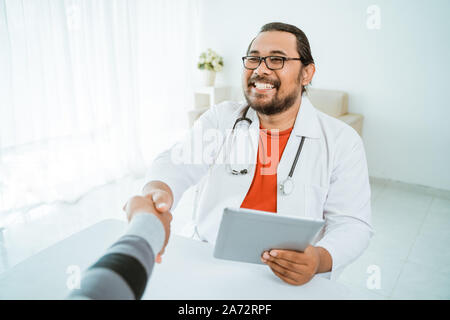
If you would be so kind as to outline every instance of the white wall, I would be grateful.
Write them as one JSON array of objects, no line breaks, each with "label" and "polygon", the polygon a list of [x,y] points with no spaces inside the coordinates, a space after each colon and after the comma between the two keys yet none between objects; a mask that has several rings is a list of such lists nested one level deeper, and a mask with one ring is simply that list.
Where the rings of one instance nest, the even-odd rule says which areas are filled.
[{"label": "white wall", "polygon": [[[200,49],[211,47],[224,56],[225,70],[217,76],[218,83],[236,86],[235,98],[242,98],[240,86],[242,68],[240,57],[244,55],[249,43],[262,25],[269,22],[278,21],[294,24],[303,30],[309,38],[317,70],[313,82],[313,87],[344,90],[350,94],[349,111],[365,115],[363,131],[370,176],[385,178],[450,190],[450,131],[448,123],[450,112],[448,92],[450,83],[450,1],[446,0],[378,0],[374,1],[360,0],[339,1],[335,0],[299,1],[279,0],[241,1],[203,0],[202,7]],[[369,30],[366,24],[369,15],[366,9],[371,5],[377,5],[381,11],[381,29]]]}]

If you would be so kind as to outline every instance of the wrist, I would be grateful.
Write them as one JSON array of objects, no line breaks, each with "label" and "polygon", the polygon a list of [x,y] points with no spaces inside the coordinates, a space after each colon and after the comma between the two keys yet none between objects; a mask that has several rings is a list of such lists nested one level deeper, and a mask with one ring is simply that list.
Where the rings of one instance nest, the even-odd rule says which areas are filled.
[{"label": "wrist", "polygon": [[137,210],[134,212],[134,216],[129,225],[126,234],[131,235],[137,236],[145,239],[152,249],[155,256],[163,247],[166,236],[166,232],[163,224],[159,218],[154,213],[141,210]]},{"label": "wrist", "polygon": [[319,272],[321,264],[321,256],[320,252],[319,247],[315,247],[314,245],[313,249],[314,248],[315,255],[317,260],[315,261],[317,261],[316,266],[314,272],[314,274],[320,273]]},{"label": "wrist", "polygon": [[318,263],[316,273],[321,273],[330,272],[332,268],[332,259],[330,254],[325,248],[321,247],[314,247],[316,251],[319,258],[318,259]]}]

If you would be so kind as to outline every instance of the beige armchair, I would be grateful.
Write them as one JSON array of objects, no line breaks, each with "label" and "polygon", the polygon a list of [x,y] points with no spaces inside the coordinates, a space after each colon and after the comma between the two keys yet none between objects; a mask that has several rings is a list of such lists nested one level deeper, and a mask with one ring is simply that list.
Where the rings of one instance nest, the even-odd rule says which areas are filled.
[{"label": "beige armchair", "polygon": [[311,102],[315,108],[325,113],[346,123],[355,129],[361,137],[362,132],[363,116],[359,114],[348,113],[348,93],[341,91],[320,89],[314,88],[307,88],[307,94]]}]

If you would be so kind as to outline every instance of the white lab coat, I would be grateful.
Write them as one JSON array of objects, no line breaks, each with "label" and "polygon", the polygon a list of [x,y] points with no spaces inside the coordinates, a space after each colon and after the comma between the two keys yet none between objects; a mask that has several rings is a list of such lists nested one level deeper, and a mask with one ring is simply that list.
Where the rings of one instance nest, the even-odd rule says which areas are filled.
[{"label": "white lab coat", "polygon": [[[332,271],[327,275],[332,279],[336,279],[344,267],[361,255],[366,248],[373,233],[371,226],[370,188],[366,158],[362,140],[355,130],[343,122],[327,115],[314,108],[307,97],[303,96],[300,108],[293,129],[279,163],[277,173],[278,185],[287,177],[290,170],[302,136],[306,136],[303,148],[292,178],[295,185],[293,192],[288,196],[279,191],[277,197],[277,214],[325,219],[325,226],[314,242],[314,246],[320,246],[328,250],[332,258]],[[186,189],[201,181],[201,193],[199,197],[195,220],[199,237],[213,244],[216,239],[224,207],[240,207],[252,183],[257,156],[259,120],[255,111],[251,108],[246,115],[253,121],[250,128],[253,133],[251,140],[253,153],[253,162],[247,175],[232,175],[226,169],[225,164],[174,164],[172,151],[188,144],[187,140],[176,145],[156,158],[147,174],[147,181],[156,180],[163,181],[169,185],[174,195],[174,208]],[[191,130],[191,135],[199,137],[206,129],[218,129],[224,132],[229,131],[245,106],[245,102],[227,102],[213,106],[198,119]],[[226,149],[218,148],[210,152],[214,158]],[[217,143],[223,144],[223,140],[219,139]]]}]

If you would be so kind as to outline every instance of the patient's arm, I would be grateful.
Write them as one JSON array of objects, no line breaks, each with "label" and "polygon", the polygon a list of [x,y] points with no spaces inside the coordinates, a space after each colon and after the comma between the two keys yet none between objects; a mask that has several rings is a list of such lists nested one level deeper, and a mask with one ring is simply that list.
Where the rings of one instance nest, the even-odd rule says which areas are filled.
[{"label": "patient's arm", "polygon": [[101,258],[83,273],[79,289],[73,290],[69,295],[68,299],[140,299],[145,291],[147,282],[151,275],[156,255],[161,252],[167,243],[170,231],[171,213],[158,214],[150,213],[142,204],[148,201],[143,197],[133,197],[127,205],[128,212],[132,212],[130,224],[125,234],[109,248]]}]

